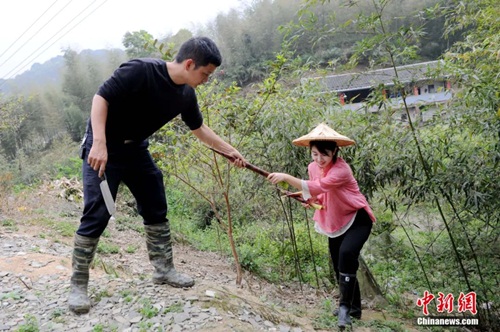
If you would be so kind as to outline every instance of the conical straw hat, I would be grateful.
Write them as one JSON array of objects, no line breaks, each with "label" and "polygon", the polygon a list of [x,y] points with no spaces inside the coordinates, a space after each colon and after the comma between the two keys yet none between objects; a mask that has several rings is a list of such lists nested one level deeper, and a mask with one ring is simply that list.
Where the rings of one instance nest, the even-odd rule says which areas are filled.
[{"label": "conical straw hat", "polygon": [[294,140],[291,142],[295,145],[308,147],[311,141],[335,141],[339,147],[342,146],[347,146],[355,144],[355,141],[345,136],[338,133],[324,123],[320,123],[319,125],[308,134]]}]

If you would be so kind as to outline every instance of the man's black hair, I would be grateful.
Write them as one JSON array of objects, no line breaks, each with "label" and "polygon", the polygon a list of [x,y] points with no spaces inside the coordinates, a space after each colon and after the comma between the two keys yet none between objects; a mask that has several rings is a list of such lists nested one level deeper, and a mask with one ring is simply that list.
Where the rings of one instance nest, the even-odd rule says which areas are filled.
[{"label": "man's black hair", "polygon": [[214,42],[210,39],[206,37],[192,37],[181,45],[180,49],[175,58],[175,61],[179,63],[187,59],[192,59],[195,64],[195,68],[202,66],[206,66],[212,64],[217,67],[221,65],[222,57],[218,48]]}]

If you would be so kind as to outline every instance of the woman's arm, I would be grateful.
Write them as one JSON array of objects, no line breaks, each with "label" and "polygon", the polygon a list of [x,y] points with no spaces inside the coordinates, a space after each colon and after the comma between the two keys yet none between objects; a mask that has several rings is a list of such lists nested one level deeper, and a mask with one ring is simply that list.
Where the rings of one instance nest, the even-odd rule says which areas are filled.
[{"label": "woman's arm", "polygon": [[302,190],[302,180],[285,173],[271,173],[267,178],[271,183],[276,184],[280,182],[286,182],[297,189]]}]

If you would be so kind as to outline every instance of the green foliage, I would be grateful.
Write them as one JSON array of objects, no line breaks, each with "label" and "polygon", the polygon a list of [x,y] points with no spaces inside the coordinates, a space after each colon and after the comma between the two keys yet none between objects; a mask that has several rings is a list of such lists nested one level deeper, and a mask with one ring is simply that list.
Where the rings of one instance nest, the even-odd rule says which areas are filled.
[{"label": "green foliage", "polygon": [[121,292],[120,290],[120,295],[125,299],[123,300],[127,303],[131,303],[134,299],[135,297],[135,293],[133,291],[129,290],[122,290]]},{"label": "green foliage", "polygon": [[98,323],[99,324],[94,325],[94,327],[92,329],[93,332],[102,332],[104,331],[104,327],[103,325]]},{"label": "green foliage", "polygon": [[138,248],[136,247],[138,246],[130,245],[125,248],[125,252],[130,253],[131,253],[131,254],[136,252]]},{"label": "green foliage", "polygon": [[82,159],[76,156],[72,157],[71,156],[66,160],[61,160],[59,164],[56,162],[54,166],[57,168],[57,172],[55,175],[55,179],[68,178],[80,178],[81,176]]},{"label": "green foliage", "polygon": [[104,240],[103,240],[101,241],[100,241],[97,248],[97,252],[103,254],[118,254],[120,251],[120,247],[117,245],[111,244]]},{"label": "green foliage", "polygon": [[86,121],[89,115],[85,113],[74,104],[70,104],[64,109],[63,113],[65,125],[67,131],[70,135],[73,141],[76,142],[80,141],[83,134],[82,134],[85,130]]},{"label": "green foliage", "polygon": [[112,294],[108,291],[110,290],[104,289],[95,294],[96,301],[98,302],[102,300],[102,298],[112,297]]},{"label": "green foliage", "polygon": [[[268,224],[263,222],[253,222],[239,225],[234,231],[234,235],[240,261],[242,267],[267,279],[274,282],[296,279],[312,284],[316,284],[315,269],[319,270],[320,279],[329,279],[329,258],[327,250],[328,245],[324,237],[312,231],[310,235],[312,239],[314,251],[312,253],[309,244],[309,231],[303,221],[294,225],[297,241],[299,259],[302,268],[301,275],[297,274],[295,263],[295,254],[292,247],[289,231],[286,225],[279,223]],[[196,226],[196,222],[184,219],[180,220],[171,217],[172,229],[176,232],[182,232],[189,243],[201,250],[215,251],[222,250],[224,255],[231,255],[227,235],[219,230],[217,224],[201,229]],[[313,264],[313,255],[316,265]]]},{"label": "green foliage", "polygon": [[139,309],[139,313],[144,317],[148,319],[149,319],[158,315],[159,311],[157,308],[152,306],[151,301],[150,299],[142,299],[139,301],[142,305],[143,306]]},{"label": "green foliage", "polygon": [[[242,12],[233,11],[219,15],[209,30],[215,35],[224,57],[223,68],[210,83],[196,90],[206,123],[242,153],[248,161],[266,170],[285,172],[305,179],[310,156],[307,149],[293,146],[290,142],[322,121],[355,140],[356,146],[342,149],[341,154],[352,167],[361,190],[368,196],[378,219],[362,254],[390,304],[409,318],[419,313],[414,300],[425,291],[451,293],[477,291],[481,322],[486,327],[494,326],[498,311],[499,245],[499,209],[500,113],[499,92],[499,8],[494,0],[464,1],[332,1],[308,0],[302,6],[299,1],[263,1],[252,3]],[[216,250],[231,256],[227,230],[230,225],[242,267],[274,281],[300,280],[316,286],[316,272],[322,285],[330,278],[326,240],[307,227],[311,212],[304,213],[296,202],[281,201],[275,187],[248,170],[235,168],[194,139],[180,119],[175,119],[152,138],[151,154],[164,173],[174,237],[185,238],[202,250]],[[68,50],[66,57],[68,69],[63,97],[55,92],[31,99],[14,98],[1,101],[0,130],[2,149],[0,168],[1,198],[14,188],[28,189],[46,173],[67,177],[79,174],[79,162],[64,146],[76,151],[76,145],[61,139],[60,128],[65,127],[74,142],[78,140],[93,95],[106,70],[91,60]],[[444,29],[449,42],[457,40],[443,57],[444,65],[432,74],[448,76],[454,83],[454,100],[439,110],[443,115],[425,123],[412,123],[405,127],[396,122],[377,86],[366,105],[382,105],[376,115],[347,111],[339,105],[336,93],[324,92],[316,80],[307,80],[312,68],[327,68],[323,72],[340,69],[339,64],[374,67],[397,65],[439,56],[444,46],[438,33]],[[191,35],[188,30],[166,38],[161,45],[147,33],[129,34],[131,50],[171,59],[177,46]],[[134,210],[130,209],[130,215],[117,221],[118,227],[142,230]],[[317,328],[331,328],[336,324],[331,315],[331,302],[317,320]],[[379,330],[402,330],[398,322],[377,321],[360,325]],[[406,83],[395,78],[393,90],[406,97]],[[120,251],[104,242],[98,246],[101,254]],[[68,234],[75,230],[49,223],[49,227]],[[144,315],[155,314],[145,303]],[[6,219],[2,227],[16,227]],[[50,142],[36,146],[35,141]],[[128,293],[125,301],[134,301]]]},{"label": "green foliage", "polygon": [[179,313],[183,312],[183,306],[181,302],[177,302],[165,308],[163,311],[164,314],[171,313]]},{"label": "green foliage", "polygon": [[[309,157],[307,149],[294,148],[290,142],[322,121],[356,140],[357,146],[342,150],[342,156],[351,164],[361,189],[370,199],[377,213],[378,220],[364,256],[390,302],[412,314],[415,310],[414,295],[427,290],[455,293],[476,290],[483,301],[498,297],[491,292],[499,266],[496,258],[479,249],[486,243],[493,244],[498,236],[498,202],[494,193],[498,192],[498,115],[498,94],[490,90],[498,84],[494,71],[475,78],[474,70],[482,74],[482,64],[474,63],[472,71],[468,69],[474,56],[456,57],[454,65],[445,65],[446,70],[455,70],[457,77],[467,84],[472,79],[472,88],[463,87],[457,92],[455,102],[441,110],[446,117],[404,127],[393,121],[391,108],[382,107],[377,116],[347,111],[339,106],[335,94],[322,93],[314,81],[302,81],[300,85],[294,79],[307,69],[297,66],[286,49],[268,67],[270,72],[262,83],[242,92],[232,87],[226,88],[216,81],[199,90],[200,102],[204,109],[207,122],[218,133],[241,150],[249,161],[265,169],[285,172],[304,178]],[[217,209],[223,220],[227,213],[222,207],[224,200],[217,189],[219,185],[228,186],[235,237],[242,266],[271,280],[302,278],[314,284],[311,253],[299,210],[295,207],[288,212],[274,196],[274,188],[252,173],[224,167],[223,182],[212,181],[209,165],[220,163],[222,159],[207,153],[176,124],[164,131],[159,139],[164,145],[155,147],[166,173],[176,175],[167,182],[181,191],[192,190],[200,194],[181,201],[173,207],[173,211],[181,213],[184,221],[190,214],[188,206],[203,212]],[[375,7],[360,13],[357,21],[345,22],[344,27],[358,29],[370,37],[355,41],[351,60],[353,65],[360,61],[370,65],[398,65],[415,59],[426,36],[422,19],[417,19],[412,27],[397,25],[391,12],[384,12],[387,3],[374,1]],[[229,252],[225,236],[210,226],[204,230],[183,223],[179,231],[187,231],[199,246],[213,250],[218,246]],[[326,245],[316,241],[313,233],[312,239],[320,277],[328,276]],[[270,226],[274,220],[281,220],[290,213],[295,224],[292,237],[287,222],[280,223],[281,227]],[[478,53],[474,60],[492,61],[496,52]],[[377,105],[385,101],[376,89],[369,104]],[[396,79],[394,89],[406,93],[405,83]],[[214,205],[197,203],[196,197],[215,201]],[[474,43],[466,48],[477,51],[479,46],[490,45]],[[177,160],[162,161],[169,155],[182,156]],[[435,15],[439,7],[427,10],[426,15]],[[299,274],[294,266],[298,261],[301,265]],[[493,17],[485,7],[484,17]],[[450,261],[450,247],[455,259]],[[419,214],[429,216],[425,222]],[[183,181],[175,181],[181,174]]]},{"label": "green foliage", "polygon": [[151,34],[144,30],[136,31],[129,33],[131,32],[126,32],[121,43],[125,46],[127,55],[130,59],[137,58],[154,57],[159,55],[154,45],[150,45],[154,39]]},{"label": "green foliage", "polygon": [[5,228],[6,229],[10,231],[14,231],[18,229],[18,228],[14,220],[10,219],[3,219],[0,224],[0,226]]},{"label": "green foliage", "polygon": [[0,297],[0,299],[3,300],[8,299],[19,300],[23,298],[23,296],[16,291],[12,292],[6,293],[3,293]]},{"label": "green foliage", "polygon": [[106,63],[95,55],[82,52],[79,54],[75,51],[71,49],[66,49],[64,54],[65,64],[64,80],[62,92],[64,94],[62,98],[58,96],[63,115],[65,129],[70,135],[74,142],[78,142],[82,139],[85,129],[86,121],[90,114],[92,100],[100,84],[109,76],[119,63],[123,61],[123,58],[114,54],[110,50],[108,60],[113,67],[110,69]]},{"label": "green foliage", "polygon": [[21,149],[26,145],[32,130],[31,125],[35,123],[36,115],[35,110],[30,105],[30,100],[23,97],[10,97],[8,98],[0,98],[0,146],[1,144],[3,154],[11,161],[15,160],[18,155],[21,154]]},{"label": "green foliage", "polygon": [[38,324],[37,318],[32,315],[28,314],[24,316],[24,323],[20,325],[19,326],[15,331],[18,332],[36,332],[40,331]]},{"label": "green foliage", "polygon": [[[498,142],[499,122],[496,113],[498,106],[498,93],[493,91],[498,84],[498,78],[490,64],[497,55],[497,48],[489,49],[490,45],[497,45],[499,27],[495,20],[498,9],[493,9],[491,2],[457,2],[457,7],[449,8],[448,25],[449,31],[474,27],[470,32],[464,31],[465,39],[452,47],[458,52],[450,54],[442,72],[435,75],[451,75],[461,86],[448,110],[445,106],[446,117],[421,125],[410,121],[408,127],[402,127],[389,121],[391,115],[378,117],[362,132],[360,142],[369,142],[362,155],[352,154],[352,165],[362,165],[361,185],[367,185],[370,192],[376,192],[398,219],[392,236],[402,232],[390,245],[398,249],[394,265],[384,267],[381,261],[372,262],[372,267],[388,287],[387,294],[397,303],[404,303],[402,290],[393,292],[408,283],[406,267],[419,268],[423,278],[412,282],[413,288],[434,291],[477,291],[480,303],[489,302],[494,295],[489,289],[495,282],[489,272],[498,273],[498,259],[483,253],[482,244],[495,242],[498,237],[498,202],[495,198],[499,182],[497,169],[499,157]],[[408,57],[417,54],[414,42],[423,36],[422,26],[404,32],[400,30],[392,31],[386,28],[391,21],[385,14],[385,1],[374,1],[375,15],[365,15],[355,25],[365,31],[373,31],[374,35],[359,42],[359,47],[351,59],[355,65],[359,60],[375,64],[390,64],[394,68]],[[408,215],[421,204],[436,209],[435,224],[424,225],[419,221],[409,221]],[[492,325],[491,314],[479,310],[484,326]],[[393,83],[405,98],[405,83],[397,77]],[[412,266],[408,261],[414,255],[418,262]],[[449,262],[450,248],[455,260]],[[381,98],[374,95],[374,103],[379,103]]]},{"label": "green foliage", "polygon": [[69,237],[69,238],[73,237],[77,229],[77,228],[73,223],[67,222],[58,222],[54,224],[55,226],[56,231],[60,234],[65,237]]}]

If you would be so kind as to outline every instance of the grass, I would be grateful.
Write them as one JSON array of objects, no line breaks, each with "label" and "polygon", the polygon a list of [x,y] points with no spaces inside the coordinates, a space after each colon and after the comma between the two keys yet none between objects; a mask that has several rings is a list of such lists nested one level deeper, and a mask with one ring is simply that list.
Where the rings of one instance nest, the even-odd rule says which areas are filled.
[{"label": "grass", "polygon": [[101,290],[101,291],[95,294],[95,299],[98,303],[102,298],[108,298],[113,296],[112,292],[111,294],[106,288],[105,290]]},{"label": "grass", "polygon": [[58,323],[62,324],[65,323],[65,315],[64,317],[65,310],[61,308],[56,308],[51,314],[51,321],[55,322],[53,323]]},{"label": "grass", "polygon": [[0,300],[12,299],[13,300],[19,300],[23,298],[23,296],[16,291],[12,292],[6,293],[4,293],[0,295]]},{"label": "grass", "polygon": [[20,325],[19,326],[15,331],[18,332],[36,332],[40,331],[38,324],[38,322],[35,316],[28,314],[24,316],[24,323]]},{"label": "grass", "polygon": [[[232,230],[237,247],[239,261],[243,268],[256,274],[272,282],[299,279],[295,267],[295,260],[296,254],[287,228],[280,224],[271,225],[262,223],[240,225]],[[320,276],[329,279],[329,257],[326,238],[309,229],[304,222],[296,222],[294,226],[298,254],[302,272],[300,277],[304,282],[316,284],[316,279],[313,258]],[[232,258],[230,247],[227,235],[216,223],[202,229],[197,226],[197,222],[188,220],[183,217],[181,222],[176,216],[170,216],[171,226],[174,234],[178,232],[183,234],[190,244],[200,250],[207,251],[216,251],[228,257]],[[313,252],[311,252],[309,240],[313,243]]]},{"label": "grass", "polygon": [[134,292],[130,290],[124,290],[120,292],[120,295],[125,299],[123,300],[127,303],[131,303],[134,300],[135,296],[135,292]]},{"label": "grass", "polygon": [[138,247],[134,245],[129,245],[125,248],[125,252],[131,254],[135,253],[138,249]]},{"label": "grass", "polygon": [[98,244],[97,251],[98,253],[103,254],[118,254],[120,251],[120,247],[105,240],[101,240]]},{"label": "grass", "polygon": [[17,231],[18,229],[18,228],[15,221],[11,219],[5,219],[1,221],[1,226],[7,230],[12,231]]},{"label": "grass", "polygon": [[62,222],[56,222],[54,223],[54,227],[56,231],[57,232],[64,237],[73,237],[77,229],[77,226],[72,223],[68,222],[60,221]]},{"label": "grass", "polygon": [[77,224],[73,221],[66,221],[58,219],[55,219],[50,216],[42,215],[38,215],[26,222],[27,225],[31,225],[36,226],[44,230],[40,235],[41,238],[46,237],[57,238],[59,235],[64,237],[69,238],[73,237],[77,229]]},{"label": "grass", "polygon": [[143,306],[139,309],[139,313],[144,317],[148,319],[152,318],[158,315],[159,311],[157,308],[152,306],[151,301],[150,299],[144,298],[139,301],[142,305]]},{"label": "grass", "polygon": [[118,231],[122,231],[131,230],[135,231],[140,234],[144,234],[144,227],[141,221],[141,217],[132,216],[124,215],[119,215],[116,219],[116,227]]},{"label": "grass", "polygon": [[184,311],[182,303],[178,302],[176,303],[171,305],[165,308],[163,311],[164,314],[171,313],[180,313]]}]

